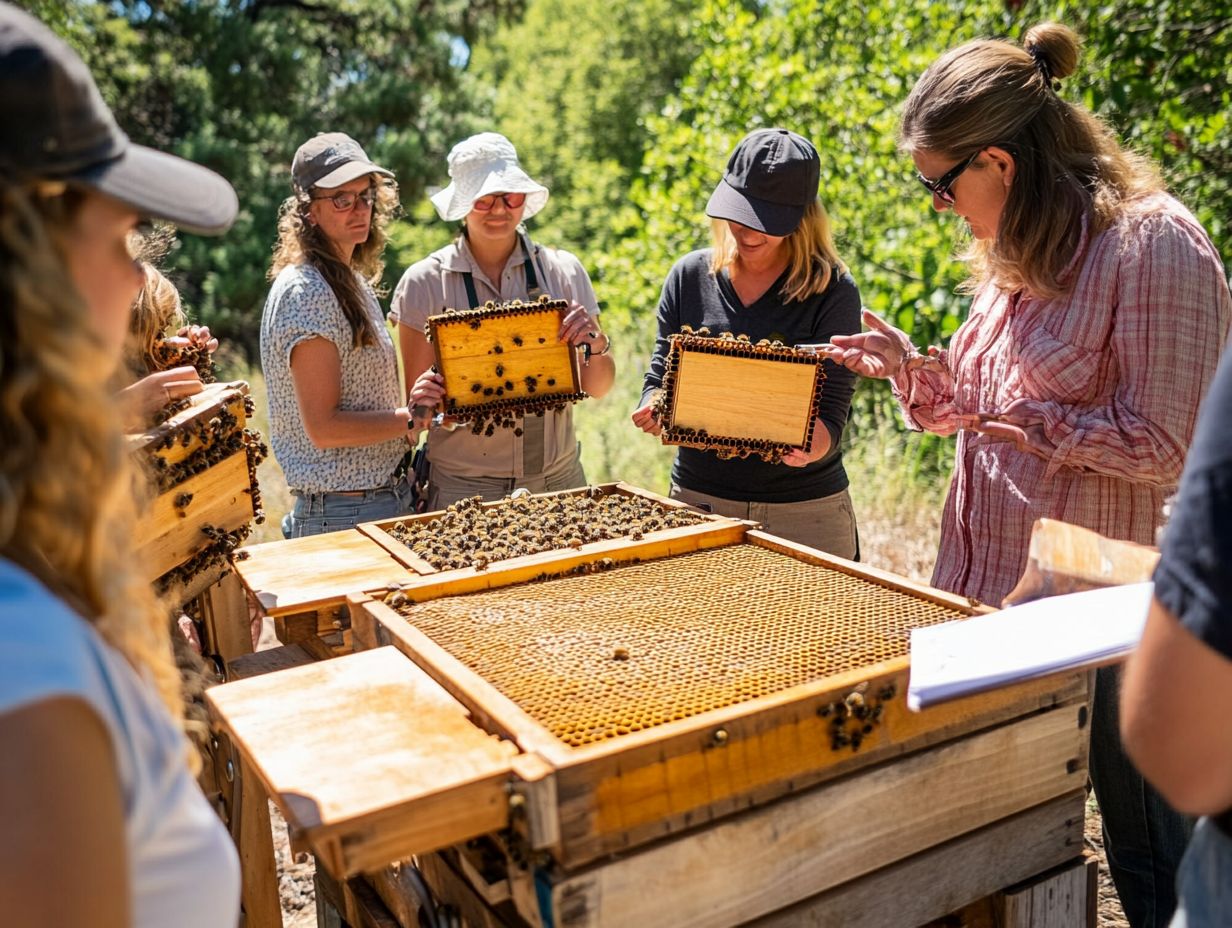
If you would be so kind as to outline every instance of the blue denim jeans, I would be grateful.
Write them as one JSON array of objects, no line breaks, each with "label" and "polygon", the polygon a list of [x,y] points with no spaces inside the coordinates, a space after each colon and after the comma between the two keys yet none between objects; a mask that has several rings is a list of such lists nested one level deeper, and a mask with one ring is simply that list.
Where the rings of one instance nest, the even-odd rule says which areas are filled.
[{"label": "blue denim jeans", "polygon": [[281,525],[284,536],[289,539],[321,534],[353,528],[360,523],[396,517],[412,513],[413,509],[412,487],[409,479],[403,478],[391,486],[351,492],[306,493],[292,490],[295,500],[292,510],[283,519]]},{"label": "blue denim jeans", "polygon": [[1178,883],[1179,904],[1170,928],[1225,928],[1232,923],[1232,835],[1223,830],[1211,819],[1205,818],[1198,822],[1191,842],[1183,858]]},{"label": "blue denim jeans", "polygon": [[1092,713],[1090,775],[1102,817],[1104,842],[1109,869],[1127,919],[1132,928],[1166,928],[1176,907],[1176,878],[1193,826],[1192,820],[1173,810],[1156,790],[1146,782],[1123,751],[1119,730],[1119,701],[1120,667],[1098,669]]}]

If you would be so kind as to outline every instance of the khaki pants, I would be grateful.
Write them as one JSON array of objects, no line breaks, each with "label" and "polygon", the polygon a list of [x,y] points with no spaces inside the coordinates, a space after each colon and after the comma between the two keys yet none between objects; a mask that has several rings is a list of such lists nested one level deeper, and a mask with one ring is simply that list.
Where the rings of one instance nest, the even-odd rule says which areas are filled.
[{"label": "khaki pants", "polygon": [[766,532],[845,559],[858,560],[859,548],[857,525],[849,493],[846,489],[830,496],[791,503],[768,503],[736,501],[688,490],[672,483],[670,493],[672,498],[709,512],[759,522]]},{"label": "khaki pants", "polygon": [[525,488],[532,493],[552,492],[586,486],[586,479],[579,459],[575,456],[550,469],[539,474],[520,477],[480,477],[451,475],[433,463],[429,478],[428,511],[436,511],[445,508],[462,499],[479,495],[486,502],[502,499],[518,488]]}]

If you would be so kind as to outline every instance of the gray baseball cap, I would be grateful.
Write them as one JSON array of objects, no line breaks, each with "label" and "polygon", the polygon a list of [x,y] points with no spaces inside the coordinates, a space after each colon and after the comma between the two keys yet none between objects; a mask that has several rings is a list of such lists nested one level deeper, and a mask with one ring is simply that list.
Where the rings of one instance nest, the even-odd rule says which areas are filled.
[{"label": "gray baseball cap", "polygon": [[0,183],[18,184],[41,180],[65,181],[89,187],[119,200],[146,217],[166,220],[190,232],[217,235],[230,227],[239,208],[232,185],[215,172],[183,159],[131,143],[126,134],[120,129],[80,57],[36,18],[0,1],[0,126]]},{"label": "gray baseball cap", "polygon": [[392,178],[394,173],[371,162],[359,143],[346,134],[334,132],[320,134],[301,145],[295,155],[292,166],[292,181],[299,190],[306,192],[315,187],[334,188],[366,175],[376,173]]}]

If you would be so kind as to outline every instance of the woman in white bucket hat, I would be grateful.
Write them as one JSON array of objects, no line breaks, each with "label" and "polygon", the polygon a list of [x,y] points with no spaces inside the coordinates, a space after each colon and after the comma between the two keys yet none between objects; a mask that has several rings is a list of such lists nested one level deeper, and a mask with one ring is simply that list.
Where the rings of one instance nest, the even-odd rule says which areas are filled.
[{"label": "woman in white bucket hat", "polygon": [[[582,387],[593,398],[606,394],[616,379],[609,338],[601,331],[597,298],[585,269],[574,254],[533,244],[520,224],[540,211],[548,200],[549,190],[526,175],[508,138],[486,131],[456,144],[447,159],[451,183],[430,199],[444,221],[463,221],[462,232],[454,242],[410,267],[396,286],[390,316],[397,321],[410,406],[437,407],[444,394],[442,378],[430,371],[434,353],[423,332],[427,318],[448,308],[476,307],[488,301],[530,300],[543,293],[570,303],[558,337],[583,352]],[[434,511],[466,497],[501,498],[519,486],[540,493],[585,485],[570,408],[518,419],[516,427],[477,435],[467,429],[431,431],[427,446],[431,469],[427,506]]]}]

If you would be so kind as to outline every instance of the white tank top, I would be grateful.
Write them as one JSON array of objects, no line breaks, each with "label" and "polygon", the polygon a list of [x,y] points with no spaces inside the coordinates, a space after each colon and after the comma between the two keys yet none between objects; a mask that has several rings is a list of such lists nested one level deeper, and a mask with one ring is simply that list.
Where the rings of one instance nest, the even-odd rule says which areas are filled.
[{"label": "white tank top", "polygon": [[116,755],[125,816],[133,928],[234,928],[238,921],[240,880],[237,855],[228,834],[202,794],[185,763],[185,741],[152,686],[138,676],[124,658],[101,639],[92,627],[25,571],[0,558],[0,715],[53,697],[78,696],[94,709],[109,730]]}]

